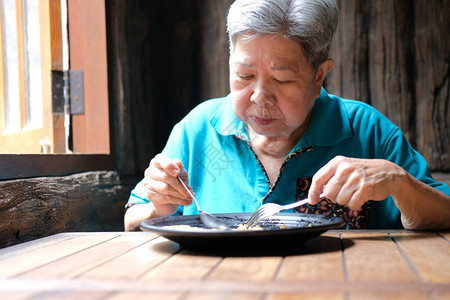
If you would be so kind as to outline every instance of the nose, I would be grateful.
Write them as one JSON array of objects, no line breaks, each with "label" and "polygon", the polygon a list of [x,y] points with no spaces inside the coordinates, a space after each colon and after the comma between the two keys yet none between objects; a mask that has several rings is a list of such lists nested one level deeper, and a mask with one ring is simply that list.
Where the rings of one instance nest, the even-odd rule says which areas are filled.
[{"label": "nose", "polygon": [[269,105],[273,105],[274,103],[274,98],[275,98],[272,92],[271,91],[270,86],[269,84],[265,84],[262,80],[259,80],[259,81],[255,83],[255,86],[251,95],[250,100],[259,106]]}]

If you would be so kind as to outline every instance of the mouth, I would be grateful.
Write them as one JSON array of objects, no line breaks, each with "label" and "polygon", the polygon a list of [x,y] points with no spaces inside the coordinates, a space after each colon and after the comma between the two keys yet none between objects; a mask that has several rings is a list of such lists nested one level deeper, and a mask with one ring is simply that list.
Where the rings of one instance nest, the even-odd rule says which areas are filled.
[{"label": "mouth", "polygon": [[275,121],[275,119],[271,118],[266,118],[255,116],[251,116],[251,118],[257,125],[264,126],[270,125],[271,123]]}]

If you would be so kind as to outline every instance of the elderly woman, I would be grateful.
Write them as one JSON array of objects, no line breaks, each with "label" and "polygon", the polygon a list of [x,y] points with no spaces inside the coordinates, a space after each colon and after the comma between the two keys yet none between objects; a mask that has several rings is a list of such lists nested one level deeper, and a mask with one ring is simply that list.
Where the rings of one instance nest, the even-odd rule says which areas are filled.
[{"label": "elderly woman", "polygon": [[[178,175],[187,183],[196,195],[202,209],[212,213],[227,213],[252,212],[264,203],[271,202],[286,204],[308,197],[310,202],[296,210],[306,213],[332,214],[344,218],[348,228],[403,228],[413,229],[450,228],[450,187],[433,180],[423,157],[412,148],[398,128],[373,108],[361,102],[343,99],[329,94],[321,87],[334,62],[328,58],[329,47],[338,21],[338,10],[334,0],[237,0],[230,8],[227,21],[230,46],[230,82],[231,94],[226,97],[203,102],[175,126],[163,151],[152,159],[143,179],[133,191],[128,202],[125,217],[125,230],[137,230],[142,220],[174,214],[198,214],[189,195],[177,179]],[[326,199],[318,198],[322,191]]]}]

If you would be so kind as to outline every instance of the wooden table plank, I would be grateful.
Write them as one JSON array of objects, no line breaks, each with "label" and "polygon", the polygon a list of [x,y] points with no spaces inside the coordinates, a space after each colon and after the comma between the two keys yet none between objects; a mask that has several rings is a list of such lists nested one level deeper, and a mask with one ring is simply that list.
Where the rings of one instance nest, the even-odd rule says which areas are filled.
[{"label": "wooden table plank", "polygon": [[392,235],[397,244],[402,250],[417,271],[425,282],[450,284],[450,251],[449,242],[440,236],[435,234],[425,233],[393,233]]},{"label": "wooden table plank", "polygon": [[383,292],[354,292],[350,293],[350,299],[378,300],[382,299],[385,300],[427,300],[431,299],[428,293],[424,292],[412,291],[393,291],[387,292],[381,291]]},{"label": "wooden table plank", "polygon": [[450,291],[446,291],[448,292],[433,292],[430,298],[432,299],[441,300],[446,300],[450,299]]},{"label": "wooden table plank", "polygon": [[419,278],[415,274],[394,243],[386,233],[372,233],[344,232],[342,234],[345,248],[344,255],[346,270],[349,282],[357,282],[361,281],[372,282],[419,282]]},{"label": "wooden table plank", "polygon": [[[43,247],[36,243],[26,243],[16,251],[0,251],[0,274],[12,267],[16,269],[4,279],[0,279],[0,299],[42,298],[47,299],[97,299],[122,299],[154,297],[164,299],[264,299],[272,300],[313,299],[419,299],[431,297],[435,299],[450,299],[450,281],[436,281],[436,277],[449,274],[450,243],[443,234],[391,231],[392,239],[387,232],[353,231],[330,231],[305,243],[299,251],[287,252],[287,256],[271,253],[261,255],[232,253],[225,257],[179,249],[177,244],[149,233],[81,233],[70,236],[56,235],[55,240],[45,239]],[[13,262],[20,263],[19,258],[31,265],[17,269]],[[428,267],[430,256],[437,257]],[[431,273],[426,267],[433,269]]]},{"label": "wooden table plank", "polygon": [[302,281],[306,280],[311,281],[329,280],[334,281],[341,282],[345,281],[344,269],[342,261],[342,247],[339,233],[326,233],[321,236],[312,239],[306,242],[304,246],[304,252],[298,255],[289,256],[285,258],[276,278],[277,281]]},{"label": "wooden table plank", "polygon": [[79,278],[88,279],[113,280],[135,280],[140,278],[150,270],[171,256],[179,250],[179,245],[161,237],[157,237],[157,238],[136,248],[132,249],[124,254],[104,263],[100,266],[84,273],[79,276]]},{"label": "wooden table plank", "polygon": [[268,295],[267,300],[343,300],[347,299],[345,293],[337,292],[327,292],[318,291],[314,292],[303,292],[292,294],[294,293],[284,293],[272,294]]},{"label": "wooden table plank", "polygon": [[53,262],[49,263],[20,275],[20,277],[29,278],[73,278],[78,276],[115,258],[125,253],[138,246],[148,242],[158,236],[152,234],[147,235],[119,235],[115,238],[77,252]]},{"label": "wooden table plank", "polygon": [[264,298],[264,294],[262,293],[248,293],[226,292],[217,292],[205,293],[195,292],[193,293],[189,293],[181,298],[184,300],[212,300],[210,299],[219,300],[263,300]]},{"label": "wooden table plank", "polygon": [[45,237],[27,242],[15,245],[0,249],[0,262],[4,258],[15,256],[24,253],[34,251],[41,248],[58,243],[64,240],[68,240],[74,238],[79,235],[63,233]]},{"label": "wooden table plank", "polygon": [[33,251],[21,253],[10,257],[5,257],[0,260],[0,278],[5,278],[15,276],[25,272],[52,262],[77,252],[101,243],[116,237],[120,235],[118,234],[113,236],[109,235],[105,236],[92,235],[78,236],[72,239],[62,241],[56,244],[51,244]]},{"label": "wooden table plank", "polygon": [[83,299],[96,300],[109,299],[108,296],[112,293],[107,291],[48,291],[33,295],[30,299],[34,299],[57,300],[62,300],[60,299],[69,300],[78,300]]},{"label": "wooden table plank", "polygon": [[[120,293],[115,293],[106,299],[111,300],[127,300],[134,299],[132,300],[141,299],[153,299],[172,300],[176,300],[183,299],[182,297],[183,293],[180,292],[176,293],[165,293],[133,292],[118,292]],[[84,298],[80,298],[78,299],[82,299]]]},{"label": "wooden table plank", "polygon": [[450,286],[445,284],[418,283],[376,282],[346,282],[337,284],[336,282],[324,281],[315,282],[311,281],[285,282],[266,281],[220,280],[205,281],[201,280],[157,280],[153,281],[133,280],[85,280],[77,278],[73,279],[19,279],[12,278],[5,280],[0,280],[0,292],[23,291],[33,291],[37,293],[45,291],[58,292],[112,292],[178,293],[182,293],[233,294],[280,294],[325,294],[329,293],[336,294],[350,294],[385,295],[393,295],[407,293],[448,295],[450,291]]},{"label": "wooden table plank", "polygon": [[207,278],[207,280],[225,280],[248,281],[270,281],[274,279],[283,257],[277,256],[266,256],[264,257],[226,257],[221,262],[212,272]]},{"label": "wooden table plank", "polygon": [[162,264],[153,269],[147,274],[142,277],[143,280],[152,280],[156,279],[159,280],[165,279],[170,280],[182,280],[188,278],[192,280],[204,278],[222,259],[222,257],[214,256],[202,255],[198,253],[187,250],[184,250],[172,257]]},{"label": "wooden table plank", "polygon": [[0,292],[0,299],[17,300],[33,299],[34,298],[32,297],[36,295],[36,292],[32,291],[9,291],[5,292]]}]

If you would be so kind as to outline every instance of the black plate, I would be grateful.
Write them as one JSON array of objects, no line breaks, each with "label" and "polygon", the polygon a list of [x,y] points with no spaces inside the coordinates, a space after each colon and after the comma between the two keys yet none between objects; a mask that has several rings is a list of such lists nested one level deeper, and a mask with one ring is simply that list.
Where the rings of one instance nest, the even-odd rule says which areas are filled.
[{"label": "black plate", "polygon": [[[194,227],[203,227],[198,215],[175,216],[171,216],[146,220],[141,223],[141,230],[154,232],[166,238],[176,242],[185,248],[200,250],[211,249],[254,249],[272,247],[284,247],[292,245],[298,245],[313,237],[317,236],[330,229],[335,229],[342,228],[345,224],[341,218],[337,217],[311,214],[291,213],[280,213],[263,220],[258,224],[265,230],[261,231],[229,231],[207,230],[198,231],[194,230],[186,230],[166,228],[163,226],[178,225],[188,225]],[[239,224],[245,223],[251,215],[251,213],[233,213],[229,214],[213,214],[232,228],[236,228]],[[285,229],[280,228],[285,226]]]}]

